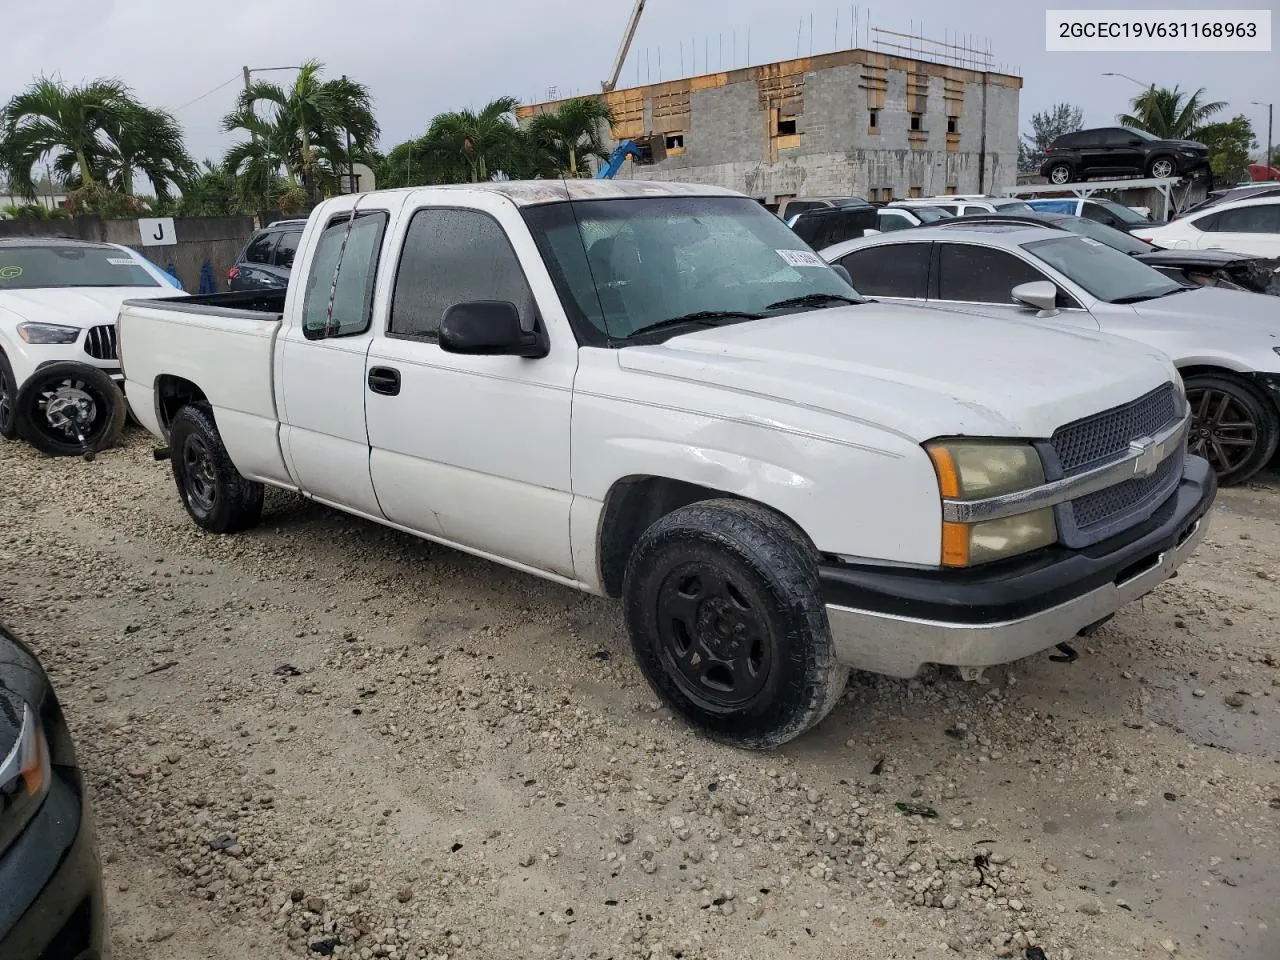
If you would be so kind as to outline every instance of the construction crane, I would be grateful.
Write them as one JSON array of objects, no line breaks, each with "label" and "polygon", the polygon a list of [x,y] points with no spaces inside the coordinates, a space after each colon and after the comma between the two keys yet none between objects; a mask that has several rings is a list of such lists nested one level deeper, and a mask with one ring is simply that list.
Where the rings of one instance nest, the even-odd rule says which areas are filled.
[{"label": "construction crane", "polygon": [[609,80],[602,83],[603,92],[608,93],[613,91],[618,83],[619,77],[637,29],[639,20],[645,6],[646,0],[636,0],[627,25]]}]

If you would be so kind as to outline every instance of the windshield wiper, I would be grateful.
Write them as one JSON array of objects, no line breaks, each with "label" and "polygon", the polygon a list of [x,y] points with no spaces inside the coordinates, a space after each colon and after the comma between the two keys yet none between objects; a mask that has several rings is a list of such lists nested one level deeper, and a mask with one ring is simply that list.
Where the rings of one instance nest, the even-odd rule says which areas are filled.
[{"label": "windshield wiper", "polygon": [[712,327],[718,326],[720,321],[738,319],[751,320],[764,318],[764,314],[744,311],[720,310],[702,310],[666,319],[644,327],[628,335],[625,339],[629,339],[647,334],[659,330],[676,326],[691,324]]},{"label": "windshield wiper", "polygon": [[1187,287],[1179,286],[1161,293],[1131,296],[1119,298],[1110,302],[1114,304],[1125,305],[1144,302],[1180,293],[1188,292],[1193,287]]},{"label": "windshield wiper", "polygon": [[766,309],[780,309],[788,307],[839,303],[852,304],[859,304],[867,301],[836,294],[822,293],[813,293],[777,301],[769,305]]}]

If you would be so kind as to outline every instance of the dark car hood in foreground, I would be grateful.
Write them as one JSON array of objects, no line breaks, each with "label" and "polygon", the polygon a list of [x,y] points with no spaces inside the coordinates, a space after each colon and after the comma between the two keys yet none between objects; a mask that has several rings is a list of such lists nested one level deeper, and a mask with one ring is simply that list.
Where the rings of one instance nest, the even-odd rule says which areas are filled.
[{"label": "dark car hood in foreground", "polygon": [[21,726],[23,713],[23,704],[28,703],[38,707],[42,701],[47,684],[43,671],[35,657],[25,645],[0,625],[0,760],[7,756],[15,742]]},{"label": "dark car hood in foreground", "polygon": [[1212,268],[1223,267],[1242,261],[1256,259],[1250,255],[1218,250],[1172,249],[1161,249],[1136,255],[1136,259],[1152,265],[1187,267],[1195,266]]}]

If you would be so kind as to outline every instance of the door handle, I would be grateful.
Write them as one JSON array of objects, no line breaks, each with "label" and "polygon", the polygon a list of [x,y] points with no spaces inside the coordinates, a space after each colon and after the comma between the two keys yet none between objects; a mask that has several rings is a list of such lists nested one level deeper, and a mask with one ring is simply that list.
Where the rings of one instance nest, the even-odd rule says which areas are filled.
[{"label": "door handle", "polygon": [[401,379],[400,372],[394,368],[384,367],[374,367],[369,370],[368,377],[368,383],[370,390],[376,393],[389,396],[395,396],[399,394],[401,385]]}]

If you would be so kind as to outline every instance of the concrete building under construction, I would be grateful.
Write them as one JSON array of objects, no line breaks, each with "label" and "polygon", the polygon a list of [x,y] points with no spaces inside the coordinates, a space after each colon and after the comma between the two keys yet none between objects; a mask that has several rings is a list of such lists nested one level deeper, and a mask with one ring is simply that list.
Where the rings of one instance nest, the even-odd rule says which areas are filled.
[{"label": "concrete building under construction", "polygon": [[[849,50],[602,93],[614,119],[609,133],[615,142],[633,140],[644,149],[646,162],[628,161],[619,177],[708,183],[738,190],[771,205],[796,196],[859,196],[874,200],[953,193],[982,193],[1016,184],[1020,77],[990,71],[862,49]],[[557,101],[518,108],[522,120],[559,106]]]}]

